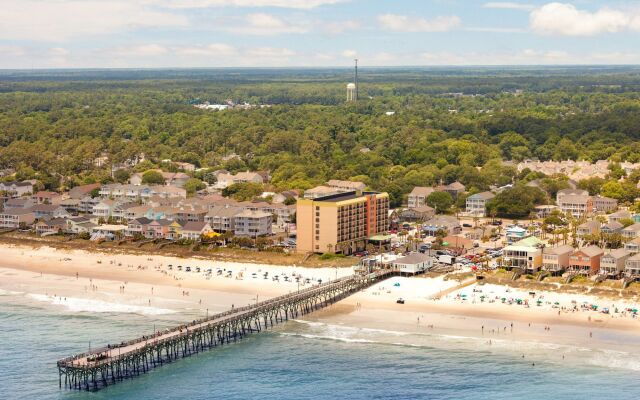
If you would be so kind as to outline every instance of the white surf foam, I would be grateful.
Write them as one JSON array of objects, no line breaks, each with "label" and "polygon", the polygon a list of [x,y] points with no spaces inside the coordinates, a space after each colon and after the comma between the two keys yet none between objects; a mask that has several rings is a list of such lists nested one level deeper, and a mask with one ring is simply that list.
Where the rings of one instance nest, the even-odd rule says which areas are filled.
[{"label": "white surf foam", "polygon": [[[400,332],[381,329],[361,328],[351,326],[311,322],[302,320],[297,320],[308,327],[302,332],[283,332],[282,335],[321,340],[330,340],[348,343],[367,344],[389,346],[409,347],[419,349],[461,350],[474,351],[480,350],[515,355],[526,354],[526,357],[550,363],[569,363],[584,367],[598,367],[622,369],[640,371],[640,360],[636,353],[555,343],[533,340],[514,340],[510,338],[497,338],[493,336],[482,337],[420,332]],[[559,360],[561,355],[566,355],[566,359]]]},{"label": "white surf foam", "polygon": [[28,294],[29,297],[35,300],[65,307],[69,312],[83,312],[106,313],[132,313],[146,315],[159,315],[176,313],[176,311],[168,309],[152,307],[117,303],[113,303],[97,300],[66,297],[66,298],[56,296],[56,297],[38,294]]},{"label": "white surf foam", "polygon": [[282,335],[285,336],[290,336],[307,338],[312,339],[328,340],[345,342],[350,343],[378,343],[378,342],[366,339],[356,338],[341,337],[335,336],[321,335],[317,335],[297,333],[291,333],[283,332]]}]

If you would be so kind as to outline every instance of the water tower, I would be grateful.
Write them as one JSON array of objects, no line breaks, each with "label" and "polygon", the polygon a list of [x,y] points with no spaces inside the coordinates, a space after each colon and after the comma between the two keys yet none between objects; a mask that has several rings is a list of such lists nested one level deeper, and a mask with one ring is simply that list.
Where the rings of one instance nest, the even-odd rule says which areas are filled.
[{"label": "water tower", "polygon": [[356,100],[357,97],[356,92],[356,86],[354,83],[350,83],[348,84],[347,85],[347,102],[351,102]]}]

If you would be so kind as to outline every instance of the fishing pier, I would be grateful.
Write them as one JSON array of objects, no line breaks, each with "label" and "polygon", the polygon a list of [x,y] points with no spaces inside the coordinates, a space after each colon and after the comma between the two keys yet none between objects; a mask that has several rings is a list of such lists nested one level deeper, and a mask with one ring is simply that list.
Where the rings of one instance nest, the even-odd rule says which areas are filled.
[{"label": "fishing pier", "polygon": [[394,270],[381,270],[365,275],[352,275],[264,301],[248,306],[237,308],[167,330],[118,344],[104,347],[63,359],[57,362],[59,374],[59,386],[73,390],[94,391],[146,373],[154,368],[209,349],[236,341],[249,334],[259,332],[289,319],[304,315],[329,305],[378,282],[396,274]]}]

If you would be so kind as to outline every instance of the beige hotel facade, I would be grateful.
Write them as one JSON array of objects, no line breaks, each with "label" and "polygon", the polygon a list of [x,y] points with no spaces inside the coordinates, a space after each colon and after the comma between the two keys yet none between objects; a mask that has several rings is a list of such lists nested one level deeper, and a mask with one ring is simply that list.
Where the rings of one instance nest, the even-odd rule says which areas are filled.
[{"label": "beige hotel facade", "polygon": [[365,249],[368,239],[372,236],[386,232],[389,226],[389,197],[387,193],[369,192],[358,192],[354,191],[311,199],[299,199],[297,203],[297,212],[296,216],[297,228],[297,251],[303,253],[311,252],[318,253],[340,253],[348,255]]}]

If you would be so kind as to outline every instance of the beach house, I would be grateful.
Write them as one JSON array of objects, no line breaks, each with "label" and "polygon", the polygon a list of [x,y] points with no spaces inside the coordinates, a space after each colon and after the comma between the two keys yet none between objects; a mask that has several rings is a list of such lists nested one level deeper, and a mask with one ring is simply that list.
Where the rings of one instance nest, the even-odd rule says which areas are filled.
[{"label": "beach house", "polygon": [[93,207],[92,215],[97,218],[107,219],[112,216],[113,210],[118,203],[114,200],[108,199],[103,199],[97,204]]},{"label": "beach house", "polygon": [[590,193],[586,190],[582,189],[573,189],[569,188],[567,189],[563,189],[559,190],[556,194],[556,203],[559,205],[563,197],[568,196],[579,196],[588,197]]},{"label": "beach house", "polygon": [[594,210],[600,212],[610,212],[616,210],[618,206],[618,201],[614,199],[606,197],[600,196],[593,196],[592,198],[593,206]]},{"label": "beach house", "polygon": [[542,269],[554,275],[560,274],[568,268],[570,261],[570,257],[574,250],[573,246],[567,245],[560,245],[562,246],[551,247],[543,249],[543,262]]},{"label": "beach house", "polygon": [[519,268],[527,272],[532,273],[536,272],[542,265],[542,251],[540,247],[535,245],[524,242],[519,242],[505,247],[503,251],[503,255],[502,259],[506,268]]},{"label": "beach house", "polygon": [[496,196],[491,192],[487,191],[468,196],[466,200],[466,213],[471,216],[478,217],[484,217],[486,214],[486,206],[489,201]]},{"label": "beach house", "polygon": [[636,279],[640,278],[640,253],[633,255],[626,260],[624,273],[626,277]]},{"label": "beach house", "polygon": [[255,237],[269,235],[272,233],[272,214],[261,211],[242,210],[243,211],[235,215],[234,226],[234,234],[237,236],[246,236]]},{"label": "beach house", "polygon": [[583,237],[590,235],[594,235],[600,233],[600,222],[596,220],[591,220],[583,223],[578,226],[576,232],[578,236]]},{"label": "beach house", "polygon": [[589,195],[584,195],[566,194],[558,197],[558,206],[562,212],[562,213],[571,215],[575,218],[580,218],[589,215],[593,212],[593,204],[592,199]]},{"label": "beach house", "polygon": [[406,209],[400,212],[400,219],[407,221],[425,221],[430,219],[435,216],[435,211],[432,207],[426,206],[422,206],[411,208]]},{"label": "beach house", "polygon": [[393,267],[397,269],[401,274],[414,275],[423,273],[427,271],[432,267],[433,261],[433,256],[421,253],[411,253],[403,257],[398,258],[393,261]]},{"label": "beach house", "polygon": [[72,233],[77,234],[86,232],[90,233],[92,229],[97,225],[92,223],[89,218],[81,216],[76,216],[78,217],[73,217],[67,218],[67,226],[66,231]]},{"label": "beach house", "polygon": [[506,239],[509,244],[516,242],[526,237],[531,236],[528,232],[528,230],[524,228],[517,225],[515,225],[507,228],[505,235]]},{"label": "beach house", "polygon": [[152,220],[146,225],[146,229],[145,236],[149,238],[157,239],[161,239],[166,237],[169,232],[169,226],[173,222],[166,219],[160,219],[158,220]]},{"label": "beach house", "polygon": [[19,209],[28,209],[34,206],[35,202],[29,198],[22,197],[20,198],[15,198],[9,199],[5,202],[3,206],[4,210]]},{"label": "beach house", "polygon": [[41,219],[62,218],[71,216],[64,207],[59,205],[47,204],[38,204],[30,208],[33,213],[36,219]]},{"label": "beach house", "polygon": [[465,192],[466,188],[463,184],[457,181],[447,185],[441,185],[436,188],[436,191],[445,192],[450,194],[455,201],[457,199],[459,195],[463,194]]},{"label": "beach house", "polygon": [[342,191],[351,191],[362,192],[366,189],[366,185],[362,182],[353,181],[339,180],[334,179],[327,182],[326,183],[327,186],[339,189]]},{"label": "beach house", "polygon": [[0,212],[0,228],[10,228],[15,229],[28,227],[32,225],[35,221],[35,215],[31,209],[16,208],[14,209],[10,209]]},{"label": "beach house", "polygon": [[199,241],[202,235],[207,234],[213,232],[213,231],[208,223],[203,221],[190,221],[183,226],[181,230],[181,238],[184,239],[196,241]]},{"label": "beach house", "polygon": [[408,196],[408,208],[422,207],[427,205],[426,200],[429,195],[435,192],[434,188],[430,187],[414,187],[412,191]]},{"label": "beach house", "polygon": [[10,196],[16,196],[18,197],[33,193],[33,185],[30,181],[17,182],[0,182],[0,191],[4,192]]},{"label": "beach house", "polygon": [[612,213],[607,216],[609,222],[613,222],[615,221],[620,222],[618,221],[626,219],[630,219],[634,218],[630,211],[626,210],[622,210]]},{"label": "beach house", "polygon": [[621,232],[624,227],[620,222],[616,221],[611,221],[600,228],[601,233],[604,234],[609,235],[617,233],[621,233]]},{"label": "beach house", "polygon": [[235,217],[243,211],[242,207],[226,206],[218,206],[209,210],[204,219],[211,227],[213,231],[222,233],[230,231],[233,232],[235,227]]},{"label": "beach house", "polygon": [[455,235],[461,233],[462,229],[459,221],[455,216],[445,215],[437,215],[423,223],[422,227],[423,231],[426,235],[432,236],[436,236],[438,231],[442,231],[447,234]]},{"label": "beach house", "polygon": [[63,199],[61,195],[57,193],[49,191],[39,191],[32,195],[31,198],[36,204],[54,204],[59,205]]},{"label": "beach house", "polygon": [[144,217],[140,217],[138,218],[129,220],[128,223],[126,233],[127,236],[135,236],[137,235],[146,236],[147,226],[153,221],[148,218]]},{"label": "beach house", "polygon": [[628,226],[621,231],[622,236],[627,239],[634,239],[639,237],[640,235],[640,223],[635,223],[629,226]]},{"label": "beach house", "polygon": [[127,225],[118,225],[107,224],[103,225],[99,225],[92,228],[91,235],[91,240],[107,240],[112,241],[120,238],[124,236],[127,229]]},{"label": "beach house", "polygon": [[640,238],[635,238],[625,244],[624,248],[633,255],[639,253],[640,253]]},{"label": "beach house", "polygon": [[95,190],[99,191],[101,184],[99,183],[93,183],[95,184],[82,185],[71,188],[68,193],[70,198],[79,200],[86,196],[91,194]]},{"label": "beach house", "polygon": [[48,235],[62,233],[67,229],[67,222],[65,218],[54,218],[47,220],[40,220],[35,224],[35,228],[36,234],[43,236],[44,235]]},{"label": "beach house", "polygon": [[584,275],[592,275],[598,273],[601,262],[601,258],[604,252],[602,249],[596,246],[588,246],[574,251],[570,257],[570,264],[568,270],[574,272]]},{"label": "beach house", "polygon": [[101,200],[101,198],[99,197],[92,197],[88,195],[81,198],[78,210],[80,213],[91,214],[93,213],[93,207],[98,204]]},{"label": "beach house", "polygon": [[623,249],[616,249],[608,252],[602,255],[600,263],[600,267],[599,274],[605,275],[609,278],[617,278],[623,274],[625,269],[626,261],[631,255],[627,250]]}]

